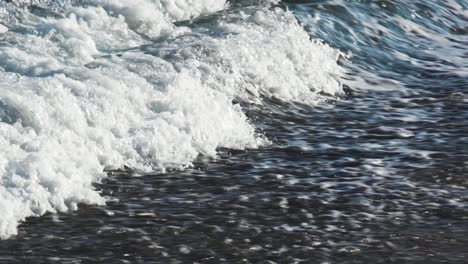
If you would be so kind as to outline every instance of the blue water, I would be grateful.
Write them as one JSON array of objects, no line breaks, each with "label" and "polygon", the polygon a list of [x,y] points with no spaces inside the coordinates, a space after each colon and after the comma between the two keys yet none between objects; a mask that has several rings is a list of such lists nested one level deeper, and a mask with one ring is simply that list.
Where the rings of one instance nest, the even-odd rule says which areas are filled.
[{"label": "blue water", "polygon": [[[21,221],[16,235],[0,241],[0,263],[465,263],[467,258],[468,205],[468,2],[464,0],[436,1],[346,1],[342,0],[296,1],[291,0],[269,5],[253,1],[232,1],[227,10],[201,15],[194,19],[175,22],[178,27],[187,26],[205,37],[228,38],[216,25],[228,21],[241,24],[238,14],[259,11],[289,10],[313,40],[318,39],[342,53],[337,62],[345,71],[339,78],[344,93],[331,94],[321,90],[316,103],[286,99],[277,94],[259,94],[262,103],[239,96],[234,98],[259,137],[271,142],[255,148],[217,146],[217,157],[199,154],[191,166],[135,175],[134,168],[107,169],[107,178],[94,182],[94,187],[106,201],[105,205],[79,203],[79,210],[54,213]],[[135,51],[177,62],[184,56],[172,51],[200,44],[195,37],[171,39],[162,37],[137,47],[119,49],[119,56]],[[17,109],[0,100],[0,119],[12,126],[21,116]],[[23,7],[44,17],[60,14],[61,7],[40,4]],[[279,66],[269,65],[272,74],[278,74]],[[201,49],[200,57],[210,57],[209,51]],[[0,64],[5,73],[15,71],[5,65]],[[217,63],[216,59],[206,59],[207,63]],[[237,48],[243,48],[241,37]],[[27,75],[27,71],[18,71],[20,75]],[[232,69],[227,61],[226,72]],[[4,40],[0,45],[12,45]],[[14,23],[12,19],[1,24]]]}]

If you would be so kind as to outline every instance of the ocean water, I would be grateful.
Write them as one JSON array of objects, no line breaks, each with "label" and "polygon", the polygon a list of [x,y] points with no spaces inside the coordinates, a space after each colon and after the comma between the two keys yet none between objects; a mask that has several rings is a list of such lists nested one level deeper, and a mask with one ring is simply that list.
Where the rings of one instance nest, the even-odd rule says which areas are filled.
[{"label": "ocean water", "polygon": [[464,263],[468,255],[468,4],[466,0],[426,1],[256,0],[2,0],[0,10],[0,263]]}]

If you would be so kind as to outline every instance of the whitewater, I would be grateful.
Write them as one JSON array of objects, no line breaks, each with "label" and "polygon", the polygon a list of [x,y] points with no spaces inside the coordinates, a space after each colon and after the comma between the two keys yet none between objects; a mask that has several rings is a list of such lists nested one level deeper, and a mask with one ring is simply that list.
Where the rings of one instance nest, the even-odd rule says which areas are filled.
[{"label": "whitewater", "polygon": [[[234,3],[218,0],[97,0],[93,1],[1,1],[0,6],[0,213],[0,238],[5,239],[16,235],[18,225],[29,217],[37,217],[45,214],[77,210],[79,204],[105,205],[107,199],[93,186],[109,176],[107,172],[124,170],[134,177],[150,173],[187,169],[199,155],[216,159],[218,149],[253,149],[268,145],[270,141],[246,116],[244,106],[249,105],[262,105],[265,99],[273,98],[286,102],[314,105],[343,94],[341,78],[346,71],[338,63],[347,56],[318,39],[313,39],[290,11],[276,1],[242,1],[242,10]],[[197,27],[190,27],[193,20],[200,21]]]}]

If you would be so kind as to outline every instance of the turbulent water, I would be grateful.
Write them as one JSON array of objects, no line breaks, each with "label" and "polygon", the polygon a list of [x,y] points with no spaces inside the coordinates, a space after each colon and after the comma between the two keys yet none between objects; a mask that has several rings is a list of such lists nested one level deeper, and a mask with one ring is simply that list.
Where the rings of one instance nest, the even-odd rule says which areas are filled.
[{"label": "turbulent water", "polygon": [[468,2],[464,0],[430,1],[357,1],[335,0],[300,1],[218,0],[6,0],[0,2],[0,234],[0,263],[346,263],[458,263],[465,262],[468,227]]}]

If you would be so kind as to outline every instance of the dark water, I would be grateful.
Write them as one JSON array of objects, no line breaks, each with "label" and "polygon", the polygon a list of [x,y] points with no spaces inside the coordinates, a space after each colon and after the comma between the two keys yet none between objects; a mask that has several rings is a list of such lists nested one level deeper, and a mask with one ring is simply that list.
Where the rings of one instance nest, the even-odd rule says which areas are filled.
[{"label": "dark water", "polygon": [[21,225],[17,236],[0,242],[0,263],[466,263],[468,252],[468,1],[284,1],[280,6],[293,10],[310,34],[353,56],[342,64],[350,71],[346,77],[347,95],[316,106],[287,103],[269,98],[263,106],[243,104],[247,114],[261,133],[274,143],[268,146],[253,150],[220,149],[219,159],[198,158],[193,168],[169,173],[136,177],[117,171],[96,187],[111,200],[104,206],[81,206],[78,211],[30,219]]}]

